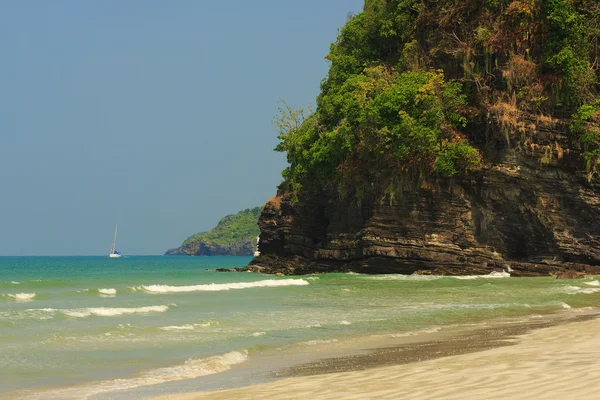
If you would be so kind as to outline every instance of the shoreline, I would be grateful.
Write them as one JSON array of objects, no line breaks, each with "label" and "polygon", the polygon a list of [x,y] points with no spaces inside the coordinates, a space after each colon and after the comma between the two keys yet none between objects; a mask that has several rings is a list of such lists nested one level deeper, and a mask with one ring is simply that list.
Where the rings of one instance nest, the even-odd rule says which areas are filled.
[{"label": "shoreline", "polygon": [[[578,314],[558,315],[554,318],[518,323],[496,324],[486,327],[475,327],[440,332],[428,335],[426,340],[408,340],[400,345],[372,348],[365,352],[335,357],[299,365],[274,372],[275,381],[216,391],[170,394],[148,397],[153,400],[248,399],[287,399],[311,397],[317,399],[370,399],[406,397],[417,399],[443,398],[447,399],[482,398],[531,398],[551,391],[554,398],[596,398],[600,383],[595,384],[595,390],[579,392],[572,391],[587,386],[584,381],[570,386],[569,381],[578,382],[582,377],[556,367],[562,365],[571,365],[575,371],[588,370],[590,384],[600,380],[600,363],[596,363],[600,350],[600,337],[595,335],[600,329],[600,312]],[[551,376],[558,380],[546,379],[543,385],[534,385],[534,377]],[[492,386],[468,383],[472,382],[492,382]],[[513,368],[520,371],[518,375],[513,374]],[[589,349],[587,355],[579,349]],[[532,384],[531,388],[526,387],[527,382]],[[564,392],[564,397],[555,394]]]}]

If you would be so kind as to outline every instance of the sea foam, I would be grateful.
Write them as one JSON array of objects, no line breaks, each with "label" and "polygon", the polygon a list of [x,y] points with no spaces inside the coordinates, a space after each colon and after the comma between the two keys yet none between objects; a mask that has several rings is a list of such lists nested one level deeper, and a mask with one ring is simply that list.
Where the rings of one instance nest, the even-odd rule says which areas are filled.
[{"label": "sea foam", "polygon": [[159,328],[160,329],[166,331],[185,331],[194,330],[195,328],[195,326],[190,324],[185,324],[187,325],[175,326],[167,326]]},{"label": "sea foam", "polygon": [[102,316],[106,317],[117,316],[128,314],[133,314],[157,312],[165,312],[169,309],[169,305],[160,305],[158,306],[149,306],[134,308],[111,308],[107,307],[89,308],[58,310],[54,311],[59,311],[68,316],[79,318],[83,318],[95,315],[96,316]]},{"label": "sea foam", "polygon": [[441,275],[416,275],[394,274],[389,274],[377,276],[370,276],[366,279],[375,280],[386,280],[394,281],[392,280],[405,281],[429,281],[438,280],[444,278],[452,278],[462,280],[488,279],[503,278],[510,278],[510,273],[505,271],[501,272],[493,271],[487,275],[466,275],[462,276],[458,275],[447,276]]},{"label": "sea foam", "polygon": [[510,273],[505,271],[501,272],[494,271],[487,275],[478,275],[456,276],[452,276],[453,278],[463,280],[467,280],[485,278],[510,278]]},{"label": "sea foam", "polygon": [[116,289],[112,288],[102,288],[97,290],[101,296],[115,296],[117,292]]},{"label": "sea foam", "polygon": [[222,291],[238,289],[243,289],[265,287],[300,286],[309,285],[308,281],[301,279],[284,279],[280,280],[266,280],[251,282],[228,283],[220,284],[206,284],[186,286],[153,285],[144,285],[135,287],[135,290],[143,290],[150,293],[176,293],[183,292],[206,291]]},{"label": "sea foam", "polygon": [[[595,293],[600,292],[600,287],[590,288],[582,288],[578,286],[574,286],[568,285],[558,289],[561,291],[560,292],[572,295],[575,294],[591,294]],[[593,285],[591,286],[595,286],[597,285]]]},{"label": "sea foam", "polygon": [[181,364],[172,366],[148,370],[127,378],[123,378],[103,381],[86,384],[65,388],[52,389],[37,393],[44,398],[78,399],[87,398],[99,394],[120,390],[124,390],[199,377],[219,373],[228,370],[233,366],[247,361],[248,357],[247,351],[233,351],[225,354],[202,359],[189,359]]},{"label": "sea foam", "polygon": [[8,294],[4,295],[6,296],[13,299],[17,301],[21,301],[25,302],[27,301],[31,301],[36,297],[36,293],[18,293],[14,294]]}]

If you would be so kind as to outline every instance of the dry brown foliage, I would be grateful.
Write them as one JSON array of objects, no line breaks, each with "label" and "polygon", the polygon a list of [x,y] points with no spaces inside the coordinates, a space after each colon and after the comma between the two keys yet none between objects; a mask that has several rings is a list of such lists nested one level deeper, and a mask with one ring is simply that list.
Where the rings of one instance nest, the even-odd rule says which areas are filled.
[{"label": "dry brown foliage", "polygon": [[535,81],[538,74],[537,72],[538,68],[536,64],[527,60],[521,55],[512,54],[507,63],[506,66],[502,71],[502,77],[506,80],[509,90],[523,86],[530,85]]},{"label": "dry brown foliage", "polygon": [[526,132],[526,128],[524,122],[520,121],[521,112],[517,106],[517,101],[516,96],[514,93],[505,99],[499,98],[493,103],[489,109],[499,126],[501,131],[504,135],[507,143],[510,143],[510,137],[518,132],[522,134]]}]

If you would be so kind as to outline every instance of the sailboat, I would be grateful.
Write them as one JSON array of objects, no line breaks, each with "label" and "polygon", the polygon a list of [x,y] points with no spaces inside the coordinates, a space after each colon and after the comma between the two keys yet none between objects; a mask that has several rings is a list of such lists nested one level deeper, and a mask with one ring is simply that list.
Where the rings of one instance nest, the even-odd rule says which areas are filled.
[{"label": "sailboat", "polygon": [[113,239],[112,246],[110,250],[109,257],[112,258],[122,258],[123,256],[121,253],[116,250],[116,242],[118,223],[115,227],[115,229]]}]

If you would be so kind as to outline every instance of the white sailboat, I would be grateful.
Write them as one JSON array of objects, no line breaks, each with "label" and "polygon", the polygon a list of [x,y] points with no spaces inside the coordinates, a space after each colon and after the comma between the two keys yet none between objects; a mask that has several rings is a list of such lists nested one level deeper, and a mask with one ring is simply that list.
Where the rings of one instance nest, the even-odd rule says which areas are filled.
[{"label": "white sailboat", "polygon": [[109,257],[112,258],[122,258],[123,256],[121,253],[116,250],[116,242],[118,223],[115,227],[115,229],[113,239],[112,246],[110,250]]}]

